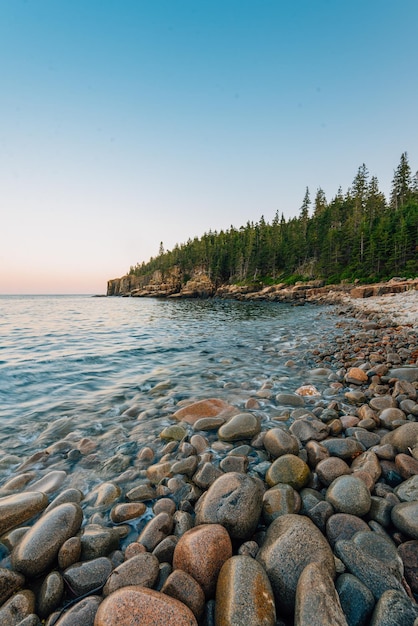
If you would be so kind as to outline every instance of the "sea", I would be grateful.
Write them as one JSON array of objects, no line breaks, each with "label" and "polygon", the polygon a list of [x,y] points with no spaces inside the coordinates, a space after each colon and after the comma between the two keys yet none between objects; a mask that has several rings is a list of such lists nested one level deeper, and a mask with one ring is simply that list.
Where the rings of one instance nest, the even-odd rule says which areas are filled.
[{"label": "sea", "polygon": [[[76,486],[85,491],[104,481],[112,481],[134,463],[143,446],[160,449],[159,433],[172,422],[172,414],[186,403],[207,398],[221,398],[245,412],[250,397],[257,401],[255,412],[267,424],[287,417],[292,410],[276,403],[278,393],[293,393],[302,385],[313,384],[319,392],[321,402],[327,404],[336,392],[330,383],[335,375],[331,369],[319,376],[314,355],[343,332],[331,307],[314,305],[298,306],[269,302],[246,302],[219,299],[195,300],[117,297],[0,295],[0,485],[25,467],[41,476],[56,469],[65,471],[69,477],[66,486]],[[82,448],[80,442],[91,442],[90,460],[67,452],[71,448]],[[35,462],[37,452],[51,450],[50,461]],[[114,459],[124,458],[122,466]]]}]

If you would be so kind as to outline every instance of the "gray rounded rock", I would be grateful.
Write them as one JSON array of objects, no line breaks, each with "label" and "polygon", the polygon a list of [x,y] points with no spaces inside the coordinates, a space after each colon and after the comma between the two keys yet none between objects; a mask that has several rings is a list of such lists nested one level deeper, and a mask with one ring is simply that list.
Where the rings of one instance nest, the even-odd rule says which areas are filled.
[{"label": "gray rounded rock", "polygon": [[271,582],[277,605],[287,614],[291,614],[294,608],[297,584],[301,573],[309,563],[315,562],[334,579],[335,575],[335,566],[334,557],[328,542],[317,527],[308,518],[301,515],[289,514],[276,518],[268,527],[265,539],[257,555],[257,559],[265,569]]},{"label": "gray rounded rock", "polygon": [[44,510],[48,504],[48,499],[46,495],[38,491],[30,491],[7,496],[0,498],[0,535],[15,527],[22,524]]},{"label": "gray rounded rock", "polygon": [[247,439],[251,439],[260,432],[261,428],[260,423],[256,416],[250,413],[241,413],[234,416],[219,428],[218,433],[218,438],[224,441],[231,442]]},{"label": "gray rounded rock", "polygon": [[396,626],[400,625],[405,626],[413,625],[418,617],[418,607],[404,594],[395,590],[388,590],[380,598],[375,608],[370,624],[370,626]]},{"label": "gray rounded rock", "polygon": [[[337,578],[336,585],[336,589],[339,595],[340,602],[346,618],[348,626],[367,626],[371,615],[375,605],[375,601],[372,593],[358,578],[348,573],[344,573]],[[355,602],[352,601],[355,597]]]},{"label": "gray rounded rock", "polygon": [[334,508],[336,512],[343,513],[347,513],[361,517],[367,514],[370,509],[371,503],[371,498],[369,490],[362,480],[352,475],[343,475],[334,480],[328,488],[326,494],[326,499]]},{"label": "gray rounded rock", "polygon": [[247,475],[234,472],[230,472],[219,477],[200,498],[195,507],[196,517],[195,524],[220,524],[225,527],[233,538],[244,539],[250,538],[257,526],[261,514],[264,489],[263,483],[259,479],[253,478]]},{"label": "gray rounded rock", "polygon": [[398,504],[393,507],[391,515],[392,521],[396,528],[409,537],[413,539],[418,539],[418,501],[413,501],[411,502],[405,502]]},{"label": "gray rounded rock", "polygon": [[99,606],[102,602],[102,598],[98,596],[90,596],[79,601],[59,618],[54,624],[54,626],[73,626],[77,625],[88,626],[94,626],[95,617]]},{"label": "gray rounded rock", "polygon": [[106,596],[112,593],[122,587],[130,585],[138,585],[142,587],[152,588],[157,580],[159,569],[159,560],[155,555],[145,552],[129,559],[117,567],[108,578],[103,590],[103,595]]},{"label": "gray rounded rock", "polygon": [[112,562],[106,557],[100,557],[89,561],[76,563],[65,570],[64,575],[64,579],[77,597],[97,590],[97,592],[101,589],[112,571]]},{"label": "gray rounded rock", "polygon": [[60,548],[65,541],[76,534],[82,524],[83,514],[81,507],[75,503],[68,503],[60,505],[41,517],[25,535],[12,553],[12,568],[28,577],[35,577],[45,571],[56,559]]},{"label": "gray rounded rock", "polygon": [[333,582],[333,579],[327,570],[323,568],[317,563],[311,562],[303,570],[297,584],[295,607],[295,618],[294,622],[295,626],[304,626],[309,624],[311,626],[347,626],[347,622],[340,603],[338,595]]},{"label": "gray rounded rock", "polygon": [[297,455],[299,451],[299,446],[298,439],[285,430],[280,428],[273,428],[265,433],[263,444],[266,450],[275,458],[282,456],[285,454],[290,454]]}]

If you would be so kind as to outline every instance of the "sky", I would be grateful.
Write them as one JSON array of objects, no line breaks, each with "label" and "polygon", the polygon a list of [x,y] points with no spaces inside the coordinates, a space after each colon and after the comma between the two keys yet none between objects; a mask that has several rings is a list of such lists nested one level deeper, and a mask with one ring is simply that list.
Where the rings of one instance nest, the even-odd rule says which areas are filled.
[{"label": "sky", "polygon": [[162,241],[166,250],[208,231],[238,227],[263,216],[270,222],[277,210],[288,219],[298,214],[308,186],[312,199],[320,186],[330,201],[341,187],[345,193],[363,162],[378,179],[382,190],[388,197],[394,170],[406,150],[413,173],[418,169],[418,51],[416,43],[417,0],[84,0],[0,0],[0,293],[106,293],[106,280],[126,274],[131,266],[157,255]]}]

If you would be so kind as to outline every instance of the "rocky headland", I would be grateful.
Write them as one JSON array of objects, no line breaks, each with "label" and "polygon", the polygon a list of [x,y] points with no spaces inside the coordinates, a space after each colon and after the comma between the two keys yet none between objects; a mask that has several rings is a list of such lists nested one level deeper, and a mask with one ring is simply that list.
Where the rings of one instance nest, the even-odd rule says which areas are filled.
[{"label": "rocky headland", "polygon": [[[26,458],[8,481],[0,486],[0,623],[9,626],[122,626],[167,624],[180,625],[346,626],[417,626],[418,612],[418,300],[417,281],[395,281],[389,286],[355,287],[315,295],[333,304],[343,332],[335,341],[311,347],[311,379],[292,393],[281,393],[273,381],[265,381],[241,408],[215,397],[180,400],[167,426],[112,478],[85,494],[72,485],[58,463],[64,453],[77,461],[88,458],[95,446],[92,440],[64,438]],[[275,403],[278,415],[266,421],[258,410],[264,397]],[[328,401],[318,391],[315,381],[325,381],[335,395]],[[125,490],[126,473],[136,474],[135,485]],[[138,535],[132,538],[132,522],[142,521]],[[257,294],[275,299],[280,289]],[[306,302],[306,288],[295,289],[291,293],[303,293]]]}]

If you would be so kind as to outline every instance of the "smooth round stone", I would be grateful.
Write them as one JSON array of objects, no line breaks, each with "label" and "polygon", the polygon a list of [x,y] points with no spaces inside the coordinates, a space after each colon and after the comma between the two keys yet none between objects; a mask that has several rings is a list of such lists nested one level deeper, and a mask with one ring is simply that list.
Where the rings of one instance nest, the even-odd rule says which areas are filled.
[{"label": "smooth round stone", "polygon": [[309,563],[316,562],[334,578],[335,574],[335,566],[334,557],[328,542],[318,528],[306,516],[289,514],[276,518],[268,527],[265,539],[257,555],[257,560],[265,568],[274,592],[277,607],[286,614],[291,614],[294,609],[297,583],[302,572]]},{"label": "smooth round stone", "polygon": [[219,477],[223,475],[223,472],[214,466],[212,462],[206,462],[201,465],[197,471],[193,476],[193,481],[199,488],[204,489],[208,489]]},{"label": "smooth round stone", "polygon": [[386,626],[403,625],[401,626],[413,625],[418,617],[418,608],[416,604],[412,602],[405,594],[395,590],[388,590],[380,598],[376,606],[371,619],[370,626]]},{"label": "smooth round stone", "polygon": [[359,442],[354,439],[348,438],[329,438],[322,442],[322,444],[329,452],[331,456],[335,456],[344,459],[353,459],[364,451],[363,446]]},{"label": "smooth round stone", "polygon": [[353,543],[364,553],[382,562],[385,567],[401,581],[404,573],[403,563],[398,554],[395,544],[387,537],[380,535],[375,532],[366,532],[356,533],[353,538]]},{"label": "smooth round stone", "polygon": [[138,503],[133,502],[131,503],[127,503],[119,504],[113,507],[110,513],[110,517],[113,523],[121,523],[135,518],[140,517],[146,512],[147,508],[145,504],[140,502]]},{"label": "smooth round stone", "polygon": [[[170,535],[159,543],[153,551],[152,554],[156,556],[160,563],[167,562],[172,564],[173,556],[175,547],[177,544],[179,538],[174,535]],[[126,553],[125,556],[126,559]]]},{"label": "smooth round stone", "polygon": [[181,408],[172,415],[172,418],[178,421],[183,421],[192,425],[199,419],[206,417],[220,417],[227,418],[237,413],[237,408],[220,399],[214,398],[210,399],[205,399]]},{"label": "smooth round stone", "polygon": [[39,617],[35,614],[29,614],[29,615],[19,622],[18,626],[41,626],[41,622]]},{"label": "smooth round stone", "polygon": [[285,430],[280,428],[274,428],[266,431],[263,443],[265,448],[275,459],[286,454],[292,454],[297,455],[299,451],[299,442],[294,436]]},{"label": "smooth round stone", "polygon": [[401,453],[395,457],[395,464],[398,471],[404,480],[408,479],[415,475],[418,475],[418,460],[414,459],[412,456]]},{"label": "smooth round stone", "polygon": [[130,585],[137,585],[149,588],[153,587],[158,578],[159,568],[159,561],[155,555],[145,552],[129,559],[117,567],[109,576],[103,589],[103,595],[107,596],[122,587]]},{"label": "smooth round stone", "polygon": [[371,506],[368,515],[370,519],[376,521],[382,526],[386,528],[391,524],[391,511],[394,505],[394,503],[383,497],[371,496]]},{"label": "smooth round stone", "polygon": [[67,472],[60,470],[56,470],[50,472],[34,483],[30,487],[31,491],[39,491],[43,493],[52,493],[58,489],[63,483],[67,477]]},{"label": "smooth round stone", "polygon": [[185,571],[178,569],[172,572],[168,577],[161,588],[161,592],[166,594],[178,600],[187,606],[193,613],[198,621],[203,614],[205,603],[205,595],[202,588],[196,580]]},{"label": "smooth round stone", "polygon": [[0,568],[0,606],[10,597],[16,592],[20,590],[24,586],[25,580],[23,575],[5,568]]},{"label": "smooth round stone", "polygon": [[106,482],[101,484],[93,490],[92,495],[96,498],[94,503],[96,507],[102,506],[106,506],[113,503],[121,494],[121,488],[117,485],[111,482]]},{"label": "smooth round stone", "polygon": [[98,524],[90,524],[85,526],[81,539],[81,552],[82,560],[90,560],[107,555],[114,550],[118,549],[120,536],[118,530],[115,528],[108,528]]},{"label": "smooth round stone", "polygon": [[64,579],[77,597],[95,591],[99,591],[106,581],[112,570],[112,563],[107,557],[100,557],[99,558],[84,562],[80,562],[73,565],[66,569],[64,573]]},{"label": "smooth round stone", "polygon": [[156,490],[152,485],[148,483],[144,483],[136,486],[129,491],[126,495],[127,500],[134,502],[143,502],[155,499],[156,497]]},{"label": "smooth round stone", "polygon": [[316,467],[316,472],[320,480],[325,486],[329,486],[335,479],[342,475],[347,475],[351,473],[351,470],[347,463],[344,460],[337,457],[330,457],[319,462]]},{"label": "smooth round stone", "polygon": [[360,385],[365,383],[368,381],[368,377],[366,373],[363,369],[356,367],[351,367],[347,372],[345,379],[347,383],[352,384]]},{"label": "smooth round stone", "polygon": [[228,455],[221,460],[219,465],[220,469],[224,472],[233,472],[246,473],[249,463],[249,459],[243,456],[230,456]]},{"label": "smooth round stone", "polygon": [[68,488],[61,492],[56,496],[45,510],[45,514],[51,510],[61,504],[71,502],[80,503],[83,499],[83,493],[79,489],[73,488]]},{"label": "smooth round stone", "polygon": [[223,425],[219,428],[218,433],[219,439],[229,442],[239,441],[245,439],[251,439],[260,432],[261,428],[260,423],[256,416],[250,413],[241,413],[231,418]]},{"label": "smooth round stone", "polygon": [[397,577],[392,574],[382,561],[371,556],[358,547],[353,541],[340,540],[335,543],[334,552],[336,555],[344,564],[349,572],[358,578],[373,594],[375,601],[379,599],[383,593],[389,589],[394,589],[400,591],[406,594],[401,583]]},{"label": "smooth round stone", "polygon": [[158,515],[159,513],[164,512],[170,515],[174,515],[176,509],[176,505],[174,501],[170,498],[159,498],[154,504],[152,508],[154,515]]},{"label": "smooth round stone", "polygon": [[295,606],[295,626],[302,626],[306,625],[315,626],[347,626],[347,622],[341,606],[337,592],[334,585],[333,579],[327,570],[323,568],[317,563],[311,562],[303,570],[297,584]]},{"label": "smooth round stone", "polygon": [[402,543],[398,548],[398,553],[403,562],[405,575],[405,578],[411,589],[414,594],[418,594],[418,540],[413,540]]},{"label": "smooth round stone", "polygon": [[404,380],[411,383],[418,382],[418,367],[403,367],[401,368],[397,368],[389,370],[388,375],[389,377],[396,378],[400,380]]},{"label": "smooth round stone", "polygon": [[303,397],[314,397],[319,396],[321,395],[317,388],[313,385],[311,384],[307,384],[309,385],[303,385],[296,389],[295,393]]},{"label": "smooth round stone", "polygon": [[301,498],[298,492],[289,485],[279,483],[265,492],[263,498],[263,517],[267,524],[269,524],[278,516],[291,513],[298,513],[301,506]]},{"label": "smooth round stone", "polygon": [[303,399],[300,395],[289,393],[280,393],[276,395],[276,402],[280,405],[295,407],[303,407],[305,403]]},{"label": "smooth round stone", "polygon": [[79,536],[74,536],[76,537],[71,537],[64,542],[60,549],[58,553],[58,564],[60,569],[64,570],[71,565],[79,561],[81,554],[81,540]]},{"label": "smooth round stone", "polygon": [[172,463],[168,461],[149,466],[146,471],[146,475],[151,484],[158,485],[163,478],[170,477],[172,476],[172,471],[171,469]]},{"label": "smooth round stone", "polygon": [[207,598],[214,597],[218,575],[222,566],[232,555],[232,546],[230,537],[226,529],[218,523],[197,525],[185,533],[179,540],[174,550],[173,563],[173,568],[184,570],[200,584]]},{"label": "smooth round stone", "polygon": [[32,591],[25,589],[14,594],[4,605],[0,607],[0,624],[7,626],[16,626],[28,616],[35,612],[35,596]]},{"label": "smooth round stone", "polygon": [[397,422],[404,421],[406,417],[405,413],[401,410],[397,408],[387,408],[382,411],[379,415],[379,419],[382,426],[388,429],[396,428]]},{"label": "smooth round stone", "polygon": [[391,444],[397,452],[409,453],[409,449],[413,449],[418,443],[418,422],[410,422],[402,425],[382,437],[381,442],[382,445],[387,444]]},{"label": "smooth round stone", "polygon": [[157,591],[137,586],[130,586],[120,589],[107,597],[100,605],[95,618],[94,626],[134,626],[139,623],[143,626],[197,626],[197,621],[190,609],[176,599]]},{"label": "smooth round stone", "polygon": [[393,408],[397,406],[396,400],[390,395],[384,395],[382,396],[377,396],[370,399],[369,406],[376,411],[382,411],[389,408]]},{"label": "smooth round stone", "polygon": [[219,429],[225,423],[225,419],[221,417],[209,417],[205,418],[201,418],[194,423],[193,428],[196,431],[205,431],[205,432]]},{"label": "smooth round stone", "polygon": [[[94,622],[97,611],[102,599],[100,596],[90,596],[79,601],[72,607],[65,612],[57,621],[51,622],[51,626],[94,626]],[[49,620],[46,624],[49,626]]]},{"label": "smooth round stone", "polygon": [[401,501],[406,502],[418,501],[418,475],[414,475],[405,481],[395,488],[395,492],[398,497]]},{"label": "smooth round stone", "polygon": [[30,519],[46,508],[48,504],[48,498],[44,493],[31,491],[7,496],[0,498],[0,535],[17,526],[22,524]]},{"label": "smooth round stone", "polygon": [[[366,626],[369,622],[369,620],[375,605],[374,597],[370,590],[357,578],[351,574],[344,573],[336,579],[336,589],[339,595],[340,602],[346,618],[348,626]],[[355,597],[355,603],[353,600]]]},{"label": "smooth round stone", "polygon": [[38,614],[41,618],[46,618],[51,613],[60,605],[64,591],[64,582],[62,576],[56,571],[52,571],[45,579],[41,587],[38,598],[38,606],[37,610]]},{"label": "smooth round stone", "polygon": [[200,498],[195,506],[196,520],[196,525],[203,524],[222,524],[232,537],[238,539],[248,539],[255,532],[262,510],[262,500],[264,492],[264,485],[259,479],[235,472],[230,472],[219,477]]},{"label": "smooth round stone", "polygon": [[310,476],[310,471],[309,467],[302,459],[295,455],[287,454],[276,459],[269,468],[266,474],[266,482],[271,487],[279,483],[285,483],[298,490],[305,486],[309,480]]},{"label": "smooth round stone", "polygon": [[176,424],[177,425],[171,425],[166,427],[159,435],[161,439],[169,440],[182,441],[187,435],[187,430],[180,425]]},{"label": "smooth round stone", "polygon": [[161,540],[171,534],[173,527],[173,520],[172,516],[165,512],[161,512],[148,522],[137,539],[138,543],[144,545],[147,550],[151,552]]},{"label": "smooth round stone", "polygon": [[30,482],[36,478],[37,474],[34,472],[26,472],[12,477],[3,484],[2,488],[1,488],[3,492],[7,492],[20,491]]},{"label": "smooth round stone", "polygon": [[376,454],[372,450],[367,450],[354,459],[351,464],[351,469],[353,473],[360,472],[367,472],[372,478],[375,483],[380,477],[382,472],[379,460]]},{"label": "smooth round stone", "polygon": [[344,395],[346,399],[350,404],[357,405],[361,405],[366,402],[366,395],[361,391],[357,389],[352,389],[344,393]]},{"label": "smooth round stone", "polygon": [[414,501],[410,502],[405,502],[398,504],[393,507],[391,515],[392,521],[396,528],[406,535],[408,537],[414,539],[418,539],[418,501]]},{"label": "smooth round stone", "polygon": [[310,441],[323,441],[329,434],[329,426],[321,421],[311,416],[297,418],[291,425],[289,429],[290,433],[294,435],[299,440],[304,444]]},{"label": "smooth round stone", "polygon": [[75,503],[66,503],[59,506],[41,517],[25,535],[22,540],[12,552],[12,567],[26,576],[35,577],[43,572],[54,562],[63,543],[69,538],[75,535],[81,526],[83,515],[81,507]]},{"label": "smooth round stone", "polygon": [[249,556],[240,555],[234,556],[224,563],[218,577],[216,593],[215,623],[219,626],[240,626],[246,624],[253,624],[259,626],[274,626],[276,622],[276,615],[274,597],[270,582],[264,568],[255,560]]},{"label": "smooth round stone", "polygon": [[306,444],[305,448],[308,458],[308,464],[311,468],[315,468],[319,462],[329,457],[329,451],[317,441],[310,441]]},{"label": "smooth round stone", "polygon": [[371,498],[370,493],[365,484],[361,479],[351,475],[346,475],[335,479],[328,488],[326,494],[326,499],[334,508],[336,512],[343,513],[348,513],[361,517],[367,514],[371,506]]}]

